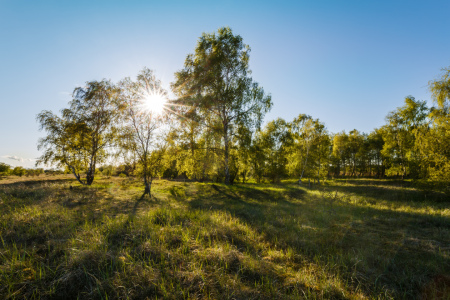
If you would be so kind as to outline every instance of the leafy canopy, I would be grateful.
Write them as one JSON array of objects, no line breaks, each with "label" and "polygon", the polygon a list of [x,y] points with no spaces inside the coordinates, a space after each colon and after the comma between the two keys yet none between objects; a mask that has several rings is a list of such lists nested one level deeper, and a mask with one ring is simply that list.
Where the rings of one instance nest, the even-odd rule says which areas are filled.
[{"label": "leafy canopy", "polygon": [[176,81],[171,85],[178,99],[174,102],[178,105],[191,108],[195,111],[201,122],[210,129],[221,134],[223,146],[225,182],[230,183],[229,164],[229,145],[231,138],[237,131],[239,126],[244,126],[248,128],[260,126],[265,113],[269,111],[272,105],[271,96],[265,94],[263,88],[251,79],[249,67],[249,59],[250,47],[244,44],[241,36],[233,34],[229,27],[224,27],[219,29],[217,33],[205,33],[200,37],[195,50],[195,54],[189,54],[186,59],[184,68],[175,74]]}]

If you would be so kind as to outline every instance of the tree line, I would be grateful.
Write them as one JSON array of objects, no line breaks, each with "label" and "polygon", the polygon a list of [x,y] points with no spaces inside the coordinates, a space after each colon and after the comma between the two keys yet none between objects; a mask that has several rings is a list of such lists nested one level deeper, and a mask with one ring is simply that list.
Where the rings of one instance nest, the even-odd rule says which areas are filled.
[{"label": "tree line", "polygon": [[[180,177],[202,181],[208,180],[231,184],[237,181],[245,182],[249,180],[277,182],[283,178],[314,179],[319,182],[327,177],[362,176],[382,178],[388,176],[423,179],[450,184],[450,127],[449,123],[450,69],[445,69],[441,77],[429,83],[435,106],[427,107],[426,102],[407,96],[404,105],[389,113],[385,125],[367,134],[354,130],[348,132],[330,133],[323,122],[303,113],[290,122],[279,118],[261,127],[263,118],[273,105],[271,97],[251,76],[249,65],[250,49],[239,35],[234,35],[230,28],[224,27],[213,33],[204,33],[199,39],[194,53],[187,56],[183,68],[176,73],[171,89],[176,98],[159,103],[168,96],[151,69],[144,68],[134,79],[126,78],[114,84],[109,80],[87,82],[85,86],[76,88],[68,107],[58,115],[50,111],[42,111],[37,117],[41,130],[46,131],[46,136],[39,140],[38,147],[43,153],[36,163],[56,165],[73,174],[81,184],[90,185],[94,180],[98,166],[112,175],[111,163],[121,169],[120,173],[142,177],[145,193],[150,195],[152,179],[156,177],[176,178]],[[161,112],[154,108],[162,105]]]},{"label": "tree line", "polygon": [[62,174],[64,173],[60,170],[49,169],[37,168],[26,168],[19,166],[13,167],[5,163],[0,162],[0,176],[8,176],[12,175],[21,177],[24,176],[28,177],[31,176],[40,176],[41,174],[52,175]]}]

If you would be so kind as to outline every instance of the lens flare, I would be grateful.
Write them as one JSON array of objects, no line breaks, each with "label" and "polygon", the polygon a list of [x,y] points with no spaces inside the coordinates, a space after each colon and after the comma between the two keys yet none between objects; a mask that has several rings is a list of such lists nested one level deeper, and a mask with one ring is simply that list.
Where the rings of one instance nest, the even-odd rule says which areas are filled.
[{"label": "lens flare", "polygon": [[152,92],[150,93],[145,93],[143,96],[141,101],[143,109],[150,113],[154,114],[159,115],[164,111],[167,100],[166,96],[164,94],[157,92]]}]

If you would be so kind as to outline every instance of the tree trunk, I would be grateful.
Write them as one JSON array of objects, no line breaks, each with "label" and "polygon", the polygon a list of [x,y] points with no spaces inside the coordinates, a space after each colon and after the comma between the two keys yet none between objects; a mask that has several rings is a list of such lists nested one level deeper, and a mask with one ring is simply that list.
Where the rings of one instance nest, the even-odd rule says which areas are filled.
[{"label": "tree trunk", "polygon": [[72,174],[73,173],[77,180],[80,184],[85,185],[85,184],[82,180],[81,182],[80,175],[78,174],[76,174],[76,172],[73,166],[68,165],[68,167],[72,170]]},{"label": "tree trunk", "polygon": [[225,184],[229,185],[230,183],[229,163],[229,156],[228,137],[228,127],[225,123],[224,128],[224,132],[225,154],[224,152],[225,160]]},{"label": "tree trunk", "polygon": [[321,167],[320,162],[320,158],[319,160],[318,175],[318,186],[320,183],[320,165]]},{"label": "tree trunk", "polygon": [[146,176],[144,176],[144,184],[145,188],[144,192],[142,196],[143,197],[147,194],[148,194],[150,198],[151,196],[151,191],[152,177],[150,177],[150,181],[149,179],[148,181]]},{"label": "tree trunk", "polygon": [[353,159],[353,164],[352,177],[355,177],[356,175],[356,158]]},{"label": "tree trunk", "polygon": [[207,139],[206,150],[206,152],[205,157],[203,161],[202,174],[202,181],[205,181],[206,179],[206,175],[207,161],[209,158],[209,143]]},{"label": "tree trunk", "polygon": [[91,155],[90,164],[89,163],[89,168],[86,175],[86,183],[87,185],[91,185],[93,183],[95,174],[95,170],[96,158],[95,153],[94,151]]},{"label": "tree trunk", "polygon": [[86,178],[86,183],[87,185],[91,185],[93,183],[95,174],[95,161],[93,162],[91,162],[91,164],[87,173]]},{"label": "tree trunk", "polygon": [[347,176],[346,175],[346,163],[344,162],[346,162],[344,158],[343,160],[343,177]]},{"label": "tree trunk", "polygon": [[304,165],[302,166],[302,170],[301,175],[299,181],[300,183],[304,174],[305,169],[307,165],[307,163],[309,152],[309,147],[307,147],[307,151]]},{"label": "tree trunk", "polygon": [[86,185],[91,185],[93,183],[94,179],[94,175],[92,174],[87,174],[86,179]]}]

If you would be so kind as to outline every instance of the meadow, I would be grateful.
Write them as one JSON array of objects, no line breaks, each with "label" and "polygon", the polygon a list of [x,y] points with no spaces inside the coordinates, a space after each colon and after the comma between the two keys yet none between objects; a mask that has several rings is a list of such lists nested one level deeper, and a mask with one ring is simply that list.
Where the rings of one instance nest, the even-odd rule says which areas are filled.
[{"label": "meadow", "polygon": [[279,184],[253,183],[226,185],[219,183],[208,183],[155,180],[152,187],[152,198],[142,197],[143,185],[136,179],[113,177],[97,178],[92,186],[81,186],[68,175],[52,176],[42,175],[33,179],[11,177],[0,180],[0,298],[5,299],[391,299],[450,299],[450,201],[446,195],[438,192],[418,190],[408,181],[361,179],[326,180],[322,185],[299,185],[294,181],[284,181]]}]

